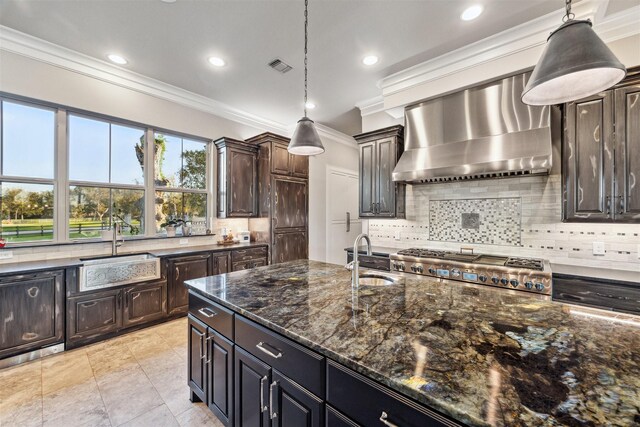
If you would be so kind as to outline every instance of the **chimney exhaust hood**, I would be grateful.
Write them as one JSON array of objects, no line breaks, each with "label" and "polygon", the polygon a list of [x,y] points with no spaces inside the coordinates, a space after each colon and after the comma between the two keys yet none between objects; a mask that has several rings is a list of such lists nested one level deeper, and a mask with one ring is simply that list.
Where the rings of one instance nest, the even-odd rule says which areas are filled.
[{"label": "chimney exhaust hood", "polygon": [[405,150],[392,173],[393,181],[414,183],[497,177],[515,175],[548,173],[552,165],[551,106],[532,106],[522,103],[520,96],[531,73],[524,73],[434,99],[424,101],[405,107]]}]

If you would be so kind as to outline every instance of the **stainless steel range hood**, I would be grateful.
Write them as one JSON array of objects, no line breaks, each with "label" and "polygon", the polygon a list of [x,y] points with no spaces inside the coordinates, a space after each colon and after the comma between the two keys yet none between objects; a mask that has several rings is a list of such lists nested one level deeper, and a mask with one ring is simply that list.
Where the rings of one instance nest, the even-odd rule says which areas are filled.
[{"label": "stainless steel range hood", "polygon": [[438,98],[425,101],[405,107],[405,149],[393,172],[393,181],[416,182],[428,182],[505,176],[512,175],[548,173],[552,163],[551,106],[529,106],[521,102],[520,96],[531,73],[524,73]]}]

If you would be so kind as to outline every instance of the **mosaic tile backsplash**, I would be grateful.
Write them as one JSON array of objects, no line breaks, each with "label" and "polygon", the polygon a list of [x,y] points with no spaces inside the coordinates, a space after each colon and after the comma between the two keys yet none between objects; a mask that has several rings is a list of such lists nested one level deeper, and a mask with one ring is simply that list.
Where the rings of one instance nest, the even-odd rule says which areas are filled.
[{"label": "mosaic tile backsplash", "polygon": [[435,241],[521,246],[520,224],[521,220],[521,198],[498,198],[447,200],[429,200],[429,237]]},{"label": "mosaic tile backsplash", "polygon": [[[515,253],[525,256],[549,259],[553,263],[640,271],[640,260],[638,256],[640,241],[640,224],[630,224],[562,223],[561,218],[561,175],[549,175],[417,185],[407,186],[407,218],[403,220],[376,220],[364,221],[363,230],[369,234],[374,245],[399,248],[426,247],[438,249],[459,250],[461,245],[471,246],[478,252],[507,255]],[[592,255],[593,241],[605,242],[606,255]],[[495,205],[498,200],[520,213],[505,217],[503,208]]]}]

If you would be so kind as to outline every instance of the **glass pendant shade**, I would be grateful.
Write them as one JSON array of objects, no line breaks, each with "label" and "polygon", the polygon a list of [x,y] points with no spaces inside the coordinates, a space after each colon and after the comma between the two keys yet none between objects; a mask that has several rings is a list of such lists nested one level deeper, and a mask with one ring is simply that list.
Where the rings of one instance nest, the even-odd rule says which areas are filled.
[{"label": "glass pendant shade", "polygon": [[296,128],[288,146],[288,151],[295,155],[301,155],[308,156],[322,154],[325,150],[312,120],[305,116],[298,121]]},{"label": "glass pendant shade", "polygon": [[568,20],[550,35],[542,55],[534,69],[522,95],[522,101],[529,105],[548,105],[559,104],[584,98],[598,93],[613,86],[624,78],[626,74],[626,68],[615,56],[603,41],[594,33],[590,20]]}]

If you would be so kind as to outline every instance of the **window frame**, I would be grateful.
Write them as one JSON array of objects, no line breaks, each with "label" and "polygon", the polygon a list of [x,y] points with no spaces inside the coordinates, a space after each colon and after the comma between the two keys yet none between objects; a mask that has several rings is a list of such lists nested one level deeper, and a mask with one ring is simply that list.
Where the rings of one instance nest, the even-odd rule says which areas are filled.
[{"label": "window frame", "polygon": [[[144,211],[145,231],[137,236],[127,236],[126,240],[165,238],[162,233],[155,230],[155,191],[206,194],[206,206],[205,219],[207,229],[211,228],[213,219],[210,213],[215,211],[214,181],[215,156],[212,139],[116,117],[0,91],[0,100],[54,111],[55,122],[54,149],[54,174],[53,179],[5,176],[0,173],[0,181],[30,184],[48,184],[53,185],[54,198],[53,221],[53,239],[44,241],[7,242],[7,247],[20,247],[51,246],[70,243],[77,244],[102,242],[101,238],[69,238],[70,207],[70,186],[83,186],[116,189],[144,190]],[[145,133],[143,185],[93,182],[69,179],[70,154],[69,133],[69,115],[140,129]],[[206,166],[205,189],[198,189],[175,187],[155,187],[155,168],[152,149],[156,133],[204,143],[206,153]],[[0,157],[2,153],[2,132],[0,132]],[[0,120],[2,116],[2,103],[0,102]]]}]

